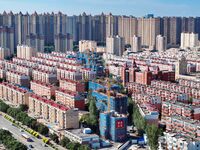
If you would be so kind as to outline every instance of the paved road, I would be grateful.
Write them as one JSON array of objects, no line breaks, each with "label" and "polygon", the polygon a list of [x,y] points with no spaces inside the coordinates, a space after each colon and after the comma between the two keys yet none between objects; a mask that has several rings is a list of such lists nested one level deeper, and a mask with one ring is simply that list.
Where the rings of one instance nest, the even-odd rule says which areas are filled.
[{"label": "paved road", "polygon": [[[2,116],[0,114],[0,128],[5,128],[10,131],[13,135],[14,139],[15,138],[24,144],[27,145],[28,148],[28,145],[32,145],[34,147],[30,149],[37,150],[53,150],[52,148],[48,146],[49,147],[44,147],[43,144],[42,140],[38,139],[35,137],[26,132],[20,132],[20,129],[12,125],[12,123],[7,120]],[[31,136],[31,138],[33,142],[26,142],[28,141],[24,139],[21,135],[23,133],[24,133],[28,135],[30,138]]]}]

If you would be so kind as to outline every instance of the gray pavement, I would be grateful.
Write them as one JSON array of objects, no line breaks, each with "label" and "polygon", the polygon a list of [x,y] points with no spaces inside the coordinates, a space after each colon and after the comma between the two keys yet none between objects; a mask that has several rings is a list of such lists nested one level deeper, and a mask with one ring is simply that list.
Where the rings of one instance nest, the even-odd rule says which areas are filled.
[{"label": "gray pavement", "polygon": [[[38,139],[30,134],[24,131],[25,132],[21,132],[20,129],[12,125],[12,123],[7,120],[1,115],[0,116],[0,128],[6,129],[10,131],[13,135],[13,137],[17,139],[19,141],[26,145],[27,145],[28,148],[28,149],[39,150],[53,150],[52,148],[48,146],[49,147],[44,147],[43,145],[45,144],[41,141],[43,140]],[[26,142],[28,141],[21,136],[23,133],[29,136],[32,140],[32,142]],[[31,145],[33,146],[33,148],[29,148],[28,146]]]}]

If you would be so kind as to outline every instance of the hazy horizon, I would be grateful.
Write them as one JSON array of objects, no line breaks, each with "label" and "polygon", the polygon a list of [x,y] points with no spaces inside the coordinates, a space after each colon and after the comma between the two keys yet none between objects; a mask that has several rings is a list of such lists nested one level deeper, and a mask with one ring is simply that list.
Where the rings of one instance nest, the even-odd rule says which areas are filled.
[{"label": "hazy horizon", "polygon": [[21,11],[24,15],[28,11],[30,14],[35,12],[42,13],[52,12],[56,13],[60,11],[65,14],[70,15],[78,15],[84,12],[87,14],[96,15],[102,13],[107,14],[111,12],[114,15],[125,15],[129,16],[130,15],[138,17],[146,16],[144,15],[148,14],[154,14],[156,17],[161,16],[181,16],[179,17],[187,16],[185,17],[191,16],[193,17],[200,16],[200,9],[199,11],[200,1],[198,0],[192,0],[188,1],[178,0],[125,0],[100,0],[102,1],[96,0],[75,0],[71,1],[67,0],[33,0],[35,1],[27,0],[19,0],[21,1],[13,0],[0,0],[0,6],[1,4],[0,12],[3,13],[3,11],[9,12],[11,11],[14,13],[18,13]]}]

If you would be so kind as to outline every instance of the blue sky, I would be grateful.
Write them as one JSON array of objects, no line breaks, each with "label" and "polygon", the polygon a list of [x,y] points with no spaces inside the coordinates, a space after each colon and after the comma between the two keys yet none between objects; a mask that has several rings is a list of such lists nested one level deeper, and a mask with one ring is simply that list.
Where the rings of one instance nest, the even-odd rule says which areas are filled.
[{"label": "blue sky", "polygon": [[3,12],[4,10],[8,11],[12,10],[14,12],[18,12],[20,11],[25,12],[27,11],[31,13],[35,11],[42,12],[49,12],[53,11],[56,12],[60,11],[69,15],[77,14],[77,15],[85,11],[88,14],[99,14],[102,12],[108,13],[111,12],[117,15],[123,15],[144,16],[145,14],[152,13],[158,16],[200,16],[200,0],[0,0],[0,12]]}]

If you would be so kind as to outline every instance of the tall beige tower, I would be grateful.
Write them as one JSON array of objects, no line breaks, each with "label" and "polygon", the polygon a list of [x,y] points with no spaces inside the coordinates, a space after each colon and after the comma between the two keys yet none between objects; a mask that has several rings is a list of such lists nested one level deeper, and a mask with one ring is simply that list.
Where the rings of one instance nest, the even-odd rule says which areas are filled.
[{"label": "tall beige tower", "polygon": [[131,48],[132,52],[137,52],[141,50],[141,37],[135,36],[135,34],[132,38]]},{"label": "tall beige tower", "polygon": [[36,49],[38,52],[44,52],[44,37],[40,35],[31,34],[26,36],[26,40],[25,44]]},{"label": "tall beige tower", "polygon": [[131,38],[135,35],[137,35],[137,18],[131,16],[127,17],[129,16],[120,16],[118,19],[118,35],[125,38],[125,44],[131,44],[132,40]]},{"label": "tall beige tower", "polygon": [[55,36],[54,42],[55,46],[55,51],[61,52],[65,53],[65,52],[73,49],[73,40],[70,34],[62,35],[64,34],[58,34],[56,35]]},{"label": "tall beige tower", "polygon": [[141,38],[141,42],[142,46],[146,47],[150,49],[154,49],[156,44],[156,36],[160,34],[160,18],[138,18],[138,36],[142,37]]},{"label": "tall beige tower", "polygon": [[118,56],[122,56],[123,52],[124,52],[125,46],[124,38],[119,36],[109,36],[111,37],[107,37],[106,42],[106,50],[108,54],[113,54]]},{"label": "tall beige tower", "polygon": [[5,48],[9,48],[12,55],[13,53],[14,55],[14,29],[12,27],[2,26],[0,28],[0,46]]},{"label": "tall beige tower", "polygon": [[110,13],[109,15],[106,15],[106,37],[113,36],[117,35],[118,33],[118,17],[116,16],[114,16]]},{"label": "tall beige tower", "polygon": [[156,37],[156,50],[160,51],[158,52],[162,52],[166,51],[167,47],[167,38],[165,36],[159,35]]}]

